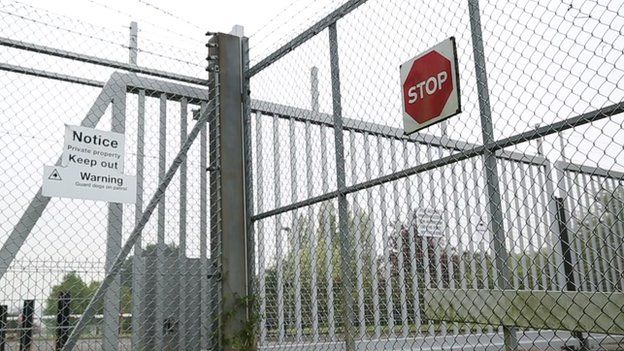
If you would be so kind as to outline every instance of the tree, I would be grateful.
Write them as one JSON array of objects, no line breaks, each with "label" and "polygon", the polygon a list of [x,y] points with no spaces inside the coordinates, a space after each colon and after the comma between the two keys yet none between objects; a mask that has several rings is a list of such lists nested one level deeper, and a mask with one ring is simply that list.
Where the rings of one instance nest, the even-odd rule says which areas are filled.
[{"label": "tree", "polygon": [[[575,253],[578,264],[574,267],[585,272],[593,271],[597,275],[591,283],[612,291],[619,289],[620,272],[618,272],[616,262],[608,262],[609,258],[614,261],[622,255],[621,249],[624,242],[624,190],[621,186],[611,190],[604,188],[598,190],[590,199],[590,204],[586,204],[577,215],[571,214],[572,220],[567,222],[572,224],[571,246]],[[577,287],[581,287],[588,282],[576,282]],[[585,277],[587,281],[591,277]],[[615,275],[616,281],[612,280]]]},{"label": "tree", "polygon": [[50,294],[46,301],[46,306],[44,310],[44,315],[56,315],[60,293],[65,292],[69,292],[71,296],[71,300],[70,307],[73,314],[82,314],[86,308],[100,283],[95,281],[88,284],[83,281],[81,277],[76,274],[76,272],[70,272],[64,276],[60,283],[52,287]]},{"label": "tree", "polygon": [[[69,292],[71,296],[71,301],[70,306],[72,314],[82,314],[101,283],[100,281],[93,281],[87,284],[74,270],[64,276],[60,283],[52,287],[49,295],[46,301],[46,305],[44,311],[44,315],[55,315],[57,311],[58,298],[61,292]],[[120,273],[121,281],[121,313],[131,313],[132,309],[132,268],[133,256],[129,256],[124,262]],[[174,245],[166,245],[164,251],[164,255],[178,255],[178,248]],[[144,256],[155,255],[157,245],[152,244],[145,247],[143,253]],[[96,313],[101,314],[103,310],[103,306],[101,302],[98,305]]]},{"label": "tree", "polygon": [[[336,210],[331,204],[326,203],[321,206],[318,216],[311,221],[307,216],[301,215],[295,219],[293,226],[283,238],[287,244],[281,259],[284,308],[287,326],[294,326],[294,313],[290,313],[290,318],[288,311],[293,311],[297,297],[294,281],[298,270],[301,290],[299,296],[303,317],[303,327],[311,327],[312,298],[312,271],[316,272],[317,281],[316,298],[318,309],[318,320],[322,327],[327,325],[329,300],[330,294],[327,290],[329,278],[332,284],[333,303],[335,318],[339,320],[343,313],[343,301],[340,289],[342,284],[341,249],[341,234],[338,230]],[[367,214],[356,206],[348,217],[349,231],[346,240],[350,254],[348,270],[353,274],[348,278],[355,289],[356,283],[356,261],[359,260],[363,267],[363,288],[371,291],[371,276],[369,268],[376,257],[372,232],[372,224]],[[277,328],[277,294],[277,261],[265,270],[265,282],[266,316],[268,329]],[[362,250],[360,257],[355,257],[355,240],[357,236]],[[295,244],[298,240],[299,250],[295,251]],[[352,295],[358,294],[355,290]]]}]

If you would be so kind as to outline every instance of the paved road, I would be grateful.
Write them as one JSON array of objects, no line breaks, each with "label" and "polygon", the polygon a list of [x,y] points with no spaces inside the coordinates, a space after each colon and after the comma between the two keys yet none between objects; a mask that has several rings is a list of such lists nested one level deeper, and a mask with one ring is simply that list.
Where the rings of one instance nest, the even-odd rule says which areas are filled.
[{"label": "paved road", "polygon": [[[356,348],[360,351],[401,351],[405,350],[456,351],[500,351],[504,345],[502,333],[485,334],[457,335],[442,335],[407,338],[381,339],[373,339],[361,341],[356,341]],[[561,347],[565,345],[573,345],[578,346],[578,341],[570,336],[570,332],[536,331],[531,331],[518,334],[520,350],[552,350],[561,351]],[[344,349],[344,342],[322,342],[318,343],[308,343],[272,344],[261,348],[266,351],[301,351],[324,350],[339,351]],[[608,337],[604,335],[592,335],[593,350],[624,350],[624,337]]]},{"label": "paved road", "polygon": [[[412,350],[435,351],[498,351],[503,349],[503,336],[499,333],[485,334],[457,335],[440,335],[409,338],[373,339],[355,342],[358,351],[395,351]],[[538,331],[530,331],[518,334],[519,338],[520,350],[547,350],[560,351],[563,345],[578,345],[577,339],[572,338],[569,332]],[[280,345],[275,343],[262,347],[262,351],[315,351],[319,350],[338,351],[344,350],[344,342],[330,342],[308,343],[284,343]],[[603,335],[592,335],[592,350],[624,350],[624,336],[618,337],[610,337]],[[101,351],[101,340],[97,339],[80,340],[74,350],[79,351]],[[37,340],[33,345],[31,351],[49,351],[54,350],[54,342]],[[131,350],[129,337],[120,340],[119,351]],[[6,351],[19,351],[18,342],[12,341],[7,344]]]},{"label": "paved road", "polygon": [[[76,351],[102,351],[101,343],[101,339],[85,339],[83,340],[79,340],[74,349]],[[55,342],[52,340],[35,340],[32,345],[31,351],[51,351],[55,350]],[[120,340],[119,345],[119,351],[131,350],[129,338],[125,338]],[[16,341],[9,341],[6,346],[5,351],[19,351],[19,343]]]}]

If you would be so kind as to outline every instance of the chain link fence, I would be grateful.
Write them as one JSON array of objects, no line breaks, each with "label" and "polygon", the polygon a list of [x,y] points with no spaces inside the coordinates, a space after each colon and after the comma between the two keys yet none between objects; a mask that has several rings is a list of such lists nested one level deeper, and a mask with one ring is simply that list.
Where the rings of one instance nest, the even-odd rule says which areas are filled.
[{"label": "chain link fence", "polygon": [[[246,146],[252,150],[253,188],[253,228],[259,348],[267,349],[343,349],[352,350],[445,349],[470,350],[497,349],[622,348],[623,219],[622,106],[622,5],[614,2],[480,1],[352,1],[324,8],[325,17],[298,32],[284,35],[277,45],[250,39],[252,135]],[[450,36],[456,40],[462,108],[460,115],[411,135],[403,134],[399,65]],[[305,14],[292,14],[292,22],[305,19]]]},{"label": "chain link fence", "polygon": [[[214,156],[219,145],[217,141],[208,142],[207,115],[216,116],[218,93],[214,85],[209,99],[205,57],[207,40],[202,30],[196,39],[149,22],[101,26],[18,1],[0,1],[0,149],[2,181],[0,189],[0,350],[59,350],[63,347],[76,350],[195,350],[213,348],[219,344],[218,326],[220,294],[217,272],[220,268],[219,201],[208,195],[220,192],[220,176],[206,170],[219,159]],[[48,198],[41,195],[43,165],[59,165],[66,124],[125,133],[124,174],[137,175],[136,204],[119,204],[62,198]],[[134,18],[135,15],[94,0],[89,6],[107,16]]]},{"label": "chain link fence", "polygon": [[[0,334],[5,348],[105,350],[242,349],[254,348],[299,350],[320,349],[374,350],[423,349],[621,349],[623,344],[624,226],[622,99],[622,4],[605,1],[581,2],[411,1],[352,0],[295,3],[249,39],[249,64],[244,70],[242,97],[229,71],[221,74],[213,63],[246,62],[246,39],[237,50],[210,47],[211,75],[205,75],[205,38],[194,39],[170,29],[164,30],[171,39],[164,43],[157,23],[130,23],[129,28],[102,27],[16,1],[0,2],[0,151],[4,180],[0,186]],[[125,133],[125,174],[137,174],[137,204],[114,204],[41,196],[42,166],[57,164],[66,123]],[[399,65],[450,36],[456,39],[462,114],[414,134],[403,134]],[[233,112],[242,99],[245,112],[245,182],[236,171],[235,114],[222,114],[222,99]],[[98,0],[89,0],[90,6],[110,15],[133,16]],[[254,285],[251,295],[237,295],[238,284],[247,270]],[[248,253],[240,245],[242,219],[248,219]],[[241,306],[255,303],[236,335]],[[249,198],[245,215],[235,200],[245,189]],[[248,254],[247,268],[235,266]]]}]

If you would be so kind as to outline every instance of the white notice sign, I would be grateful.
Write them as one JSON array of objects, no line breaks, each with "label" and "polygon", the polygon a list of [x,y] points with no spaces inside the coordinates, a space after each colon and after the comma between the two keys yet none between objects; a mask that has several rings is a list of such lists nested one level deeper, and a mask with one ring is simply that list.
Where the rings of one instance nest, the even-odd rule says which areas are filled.
[{"label": "white notice sign", "polygon": [[124,164],[124,151],[125,141],[124,134],[87,128],[79,126],[66,126],[64,147],[60,166],[44,166],[42,190],[42,195],[46,196],[63,197],[124,203],[136,203],[136,177],[123,174]]},{"label": "white notice sign", "polygon": [[44,166],[43,177],[42,195],[50,197],[61,197],[90,200],[95,200],[119,203],[136,203],[136,177],[128,175],[120,174],[115,175],[110,173],[96,173],[86,170],[82,170],[78,168],[50,166]]},{"label": "white notice sign", "polygon": [[75,167],[92,170],[96,169],[123,172],[124,168],[124,134],[107,131],[98,130],[79,126],[66,126],[64,148],[62,158],[62,167]]}]

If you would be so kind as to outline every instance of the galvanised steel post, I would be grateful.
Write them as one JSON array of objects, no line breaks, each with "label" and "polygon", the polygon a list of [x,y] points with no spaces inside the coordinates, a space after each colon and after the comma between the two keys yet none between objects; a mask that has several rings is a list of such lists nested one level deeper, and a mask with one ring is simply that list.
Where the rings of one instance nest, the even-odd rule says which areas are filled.
[{"label": "galvanised steel post", "polygon": [[[143,295],[145,265],[143,255],[142,241],[140,236],[135,244],[132,262],[132,331],[131,341],[132,350],[137,351],[142,350],[143,312]],[[145,123],[145,91],[141,90],[138,94],[137,127],[136,172],[137,181],[136,190],[135,217],[135,225],[137,224],[143,211],[143,185],[144,163]],[[134,65],[138,65],[138,27],[136,22],[131,22],[130,26],[129,57],[129,62]]]},{"label": "galvanised steel post", "polygon": [[239,346],[233,343],[249,343],[244,347],[255,347],[255,339],[245,334],[245,329],[250,317],[249,284],[248,270],[249,260],[247,226],[247,209],[245,161],[244,139],[245,127],[243,103],[243,58],[241,37],[220,33],[215,35],[218,52],[218,97],[217,127],[218,171],[210,174],[218,173],[220,211],[221,267],[222,276],[221,287],[222,298],[221,303],[221,337],[223,350],[233,350]]},{"label": "galvanised steel post", "polygon": [[8,306],[6,305],[0,305],[0,351],[5,351],[6,341],[6,336],[7,318],[8,312],[7,310]]},{"label": "galvanised steel post", "polygon": [[[116,277],[111,284],[106,292],[103,308],[103,332],[102,347],[104,351],[117,351],[119,342],[119,315],[120,311],[121,283],[120,277]],[[121,250],[122,242],[123,208],[123,204],[119,203],[108,203],[106,255],[106,272],[109,272],[115,259]],[[121,86],[115,88],[115,93],[113,99],[111,123],[111,131],[124,134],[125,133],[126,113],[126,94],[125,87]]]},{"label": "galvanised steel post", "polygon": [[348,218],[348,201],[345,193],[341,192],[346,188],[345,173],[344,144],[343,137],[342,114],[338,46],[337,32],[336,23],[332,23],[329,27],[330,61],[331,71],[332,92],[336,166],[337,185],[339,194],[338,197],[338,215],[341,262],[341,287],[345,309],[344,321],[346,349],[348,351],[355,350],[353,323],[354,312],[353,311],[352,280],[353,276],[350,265],[351,261],[351,256],[350,251],[353,246],[350,238]]},{"label": "galvanised steel post", "polygon": [[[501,206],[501,195],[498,181],[499,177],[495,152],[490,149],[485,149],[483,155],[485,176],[486,178],[487,198],[494,247],[497,275],[497,288],[502,289],[508,289],[510,273],[507,266],[508,262],[508,255],[505,245],[505,229],[503,225],[503,216]],[[472,39],[477,85],[483,143],[486,145],[494,142],[493,128],[486,67],[483,44],[478,0],[468,0]],[[504,325],[503,329],[505,346],[505,350],[516,350],[518,345],[515,328]]]},{"label": "galvanised steel post", "polygon": [[71,326],[70,324],[71,304],[71,296],[70,292],[60,292],[59,297],[57,303],[57,317],[56,321],[57,331],[56,335],[57,335],[56,341],[55,350],[61,350],[65,344],[69,335],[70,330]]}]

